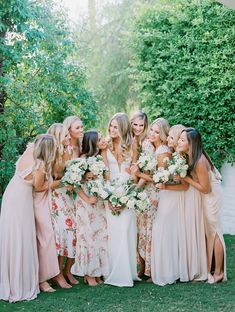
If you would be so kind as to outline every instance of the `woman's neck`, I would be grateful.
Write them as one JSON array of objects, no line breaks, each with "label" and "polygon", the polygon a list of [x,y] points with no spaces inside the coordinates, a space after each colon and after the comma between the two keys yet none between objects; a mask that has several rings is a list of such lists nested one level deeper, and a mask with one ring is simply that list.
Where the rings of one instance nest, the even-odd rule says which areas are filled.
[{"label": "woman's neck", "polygon": [[115,138],[111,141],[113,141],[113,145],[116,147],[120,146],[120,143],[121,141],[119,137]]},{"label": "woman's neck", "polygon": [[161,144],[162,146],[161,142],[154,142],[153,144],[156,150]]},{"label": "woman's neck", "polygon": [[71,138],[71,142],[72,146],[79,147],[78,139],[76,138]]}]

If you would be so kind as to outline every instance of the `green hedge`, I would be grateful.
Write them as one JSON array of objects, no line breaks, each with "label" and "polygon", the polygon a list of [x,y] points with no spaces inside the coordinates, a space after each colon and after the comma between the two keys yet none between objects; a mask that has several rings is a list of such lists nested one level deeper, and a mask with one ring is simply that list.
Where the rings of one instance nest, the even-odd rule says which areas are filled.
[{"label": "green hedge", "polygon": [[218,167],[226,161],[234,162],[235,158],[235,103],[234,99],[235,71],[234,55],[235,47],[235,12],[214,1],[202,0],[200,1],[174,1],[175,5],[164,6],[145,10],[135,23],[134,38],[134,46],[135,54],[132,64],[132,78],[135,82],[135,88],[138,92],[140,106],[145,107],[152,119],[159,116],[167,118],[171,125],[179,123],[197,128],[202,134],[205,147]]}]

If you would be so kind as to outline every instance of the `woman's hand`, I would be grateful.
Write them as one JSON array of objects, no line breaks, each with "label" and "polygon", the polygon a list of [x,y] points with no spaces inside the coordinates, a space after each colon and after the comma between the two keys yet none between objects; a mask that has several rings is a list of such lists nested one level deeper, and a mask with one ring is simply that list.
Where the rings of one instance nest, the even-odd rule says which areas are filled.
[{"label": "woman's hand", "polygon": [[163,183],[158,183],[154,186],[157,186],[155,187],[161,190],[165,190],[166,189],[166,185]]},{"label": "woman's hand", "polygon": [[89,196],[91,197],[88,197],[88,203],[91,205],[95,205],[97,202],[97,198],[93,196]]},{"label": "woman's hand", "polygon": [[89,181],[89,180],[93,180],[95,176],[90,172],[86,172],[85,175],[85,179]]},{"label": "woman's hand", "polygon": [[69,191],[73,191],[74,189],[75,188],[71,185],[66,185],[65,188]]}]

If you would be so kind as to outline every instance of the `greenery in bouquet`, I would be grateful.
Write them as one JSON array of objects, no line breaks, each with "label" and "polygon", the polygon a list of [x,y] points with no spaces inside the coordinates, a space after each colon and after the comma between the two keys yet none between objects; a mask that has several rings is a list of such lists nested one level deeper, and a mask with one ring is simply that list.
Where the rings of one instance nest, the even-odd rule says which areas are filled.
[{"label": "greenery in bouquet", "polygon": [[82,179],[88,167],[87,163],[85,158],[76,158],[66,162],[65,173],[61,180],[61,184],[64,186],[71,186],[75,189],[79,189],[81,185]]},{"label": "greenery in bouquet", "polygon": [[155,169],[156,171],[157,162],[156,158],[153,152],[151,151],[146,150],[141,152],[138,159],[137,164],[141,172],[144,172],[153,173]]}]

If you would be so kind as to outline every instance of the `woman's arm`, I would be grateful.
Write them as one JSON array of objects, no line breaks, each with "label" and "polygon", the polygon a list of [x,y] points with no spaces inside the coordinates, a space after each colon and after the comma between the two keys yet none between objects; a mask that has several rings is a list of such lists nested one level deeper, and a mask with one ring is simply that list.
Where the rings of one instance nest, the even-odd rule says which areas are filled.
[{"label": "woman's arm", "polygon": [[166,168],[167,166],[167,160],[166,162],[165,158],[169,158],[171,157],[171,153],[165,152],[167,153],[163,153],[157,156],[157,167],[161,167]]},{"label": "woman's arm", "polygon": [[33,185],[36,192],[42,192],[48,189],[49,188],[49,184],[48,181],[45,180],[45,168],[43,164],[40,164],[39,168],[34,172],[34,174]]},{"label": "woman's arm", "polygon": [[173,185],[171,184],[167,184],[159,183],[155,185],[158,189],[166,190],[181,191],[186,191],[189,187],[189,183],[185,182],[186,181],[182,181],[180,182],[182,183]]},{"label": "woman's arm", "polygon": [[138,144],[136,139],[134,139],[132,146],[132,156],[133,154],[131,163],[133,164],[137,164],[136,163],[138,159],[138,155],[139,157],[138,152]]},{"label": "woman's arm", "polygon": [[205,194],[209,193],[211,190],[209,178],[208,170],[204,162],[200,159],[197,164],[196,167],[195,171],[197,176],[198,181],[196,181],[192,178],[188,176],[185,177],[180,179],[187,182],[190,184],[194,187],[201,192]]},{"label": "woman's arm", "polygon": [[[103,161],[107,168],[109,168],[108,164],[107,155],[107,149],[103,149],[105,150],[101,150],[101,155],[103,159]],[[105,175],[105,179],[108,180],[110,180],[110,174],[108,171]]]}]

